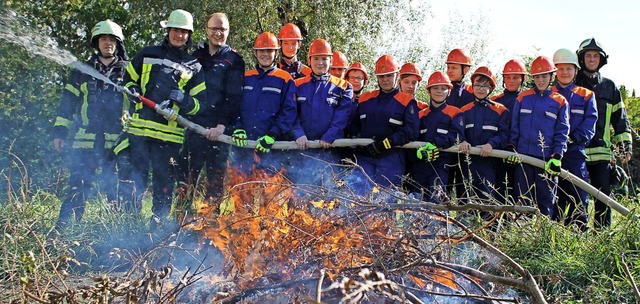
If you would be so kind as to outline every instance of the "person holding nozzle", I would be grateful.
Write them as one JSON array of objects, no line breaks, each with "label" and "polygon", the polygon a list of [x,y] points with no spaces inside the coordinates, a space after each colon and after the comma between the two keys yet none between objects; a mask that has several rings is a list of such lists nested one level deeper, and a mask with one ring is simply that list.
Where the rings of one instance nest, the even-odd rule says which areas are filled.
[{"label": "person holding nozzle", "polygon": [[118,160],[120,187],[123,196],[130,201],[130,206],[135,212],[141,208],[141,199],[149,180],[149,169],[151,169],[153,194],[152,217],[150,223],[150,230],[173,228],[175,223],[166,218],[171,209],[172,199],[178,171],[179,152],[184,140],[185,129],[174,120],[166,118],[139,101],[135,96],[143,96],[180,115],[193,116],[201,110],[201,101],[206,100],[206,86],[200,63],[188,51],[192,44],[193,18],[189,12],[178,9],[171,12],[168,19],[159,23],[166,30],[166,36],[160,45],[145,47],[129,62],[124,79],[125,87],[134,95],[129,97],[132,115],[128,121],[125,130],[125,136],[114,149]]},{"label": "person holding nozzle", "polygon": [[82,218],[88,197],[92,194],[93,186],[99,171],[96,190],[104,193],[110,202],[116,201],[117,177],[111,153],[114,143],[122,130],[121,118],[127,109],[122,94],[116,86],[122,86],[128,57],[123,44],[124,38],[121,26],[110,20],[105,20],[97,23],[91,30],[91,46],[96,50],[86,63],[113,83],[109,83],[79,71],[74,71],[65,85],[53,129],[53,143],[55,150],[61,153],[64,151],[70,131],[76,130],[71,148],[69,192],[62,204],[55,228],[59,232],[69,226],[72,220],[78,221]]}]

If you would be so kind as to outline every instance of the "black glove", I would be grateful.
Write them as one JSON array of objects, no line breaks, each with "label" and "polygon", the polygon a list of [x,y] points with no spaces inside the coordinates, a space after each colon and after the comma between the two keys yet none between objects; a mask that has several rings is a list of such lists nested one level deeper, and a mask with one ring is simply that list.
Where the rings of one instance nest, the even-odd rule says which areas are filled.
[{"label": "black glove", "polygon": [[367,153],[371,156],[375,157],[379,155],[386,150],[390,149],[394,146],[389,138],[385,138],[384,140],[377,140],[366,146],[365,146]]},{"label": "black glove", "polygon": [[175,89],[173,90],[172,90],[169,96],[169,99],[179,106],[183,106],[183,102],[185,98],[185,95],[181,90]]},{"label": "black glove", "polygon": [[128,98],[131,102],[135,103],[139,103],[141,100],[140,101],[140,96],[142,96],[142,92],[141,88],[137,85],[132,85],[127,88],[132,95],[129,95]]}]

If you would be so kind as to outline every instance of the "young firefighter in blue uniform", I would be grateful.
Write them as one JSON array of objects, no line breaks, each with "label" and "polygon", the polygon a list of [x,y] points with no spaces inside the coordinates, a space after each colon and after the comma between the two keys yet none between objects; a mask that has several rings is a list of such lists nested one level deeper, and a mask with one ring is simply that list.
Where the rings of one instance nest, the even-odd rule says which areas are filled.
[{"label": "young firefighter in blue uniform", "polygon": [[282,58],[278,64],[278,68],[282,69],[289,73],[295,79],[302,78],[308,76],[310,76],[312,71],[310,67],[302,63],[297,57],[303,38],[299,27],[292,23],[287,23],[281,27],[278,36],[280,43]]},{"label": "young firefighter in blue uniform", "polygon": [[[207,19],[206,31],[209,42],[199,44],[192,55],[197,58],[205,75],[207,100],[201,106],[201,111],[190,119],[195,123],[207,128],[208,136],[214,139],[225,132],[226,128],[231,126],[239,115],[240,104],[242,97],[242,81],[245,70],[245,62],[241,55],[229,47],[226,43],[230,28],[227,16],[223,13],[213,13]],[[179,178],[180,182],[178,200],[180,204],[188,204],[200,172],[204,168],[206,173],[205,194],[205,200],[210,204],[219,204],[219,198],[223,192],[223,185],[228,155],[228,145],[215,141],[209,141],[204,137],[190,130],[186,130],[184,146],[181,151],[180,164],[181,173]]]},{"label": "young firefighter in blue uniform", "polygon": [[[447,67],[446,72],[453,86],[452,90],[447,98],[447,104],[455,107],[460,108],[474,101],[473,91],[470,84],[465,83],[464,79],[466,74],[471,71],[471,58],[466,50],[457,48],[450,51],[445,62]],[[450,170],[447,183],[447,191],[453,193],[455,189],[456,196],[460,197],[464,193],[463,176],[460,164],[464,159],[462,155],[452,155],[449,166]]]},{"label": "young firefighter in blue uniform", "polygon": [[[330,44],[325,39],[316,39],[309,45],[308,60],[312,70],[312,76],[296,79],[297,91],[296,98],[298,110],[298,115],[292,130],[294,138],[299,149],[306,149],[309,140],[319,140],[323,149],[319,149],[305,153],[313,156],[330,164],[339,164],[341,157],[339,149],[329,149],[334,141],[344,137],[350,114],[353,95],[353,86],[345,80],[329,74],[329,70],[332,60],[332,53]],[[290,171],[294,182],[308,182],[314,184],[318,183],[317,177],[312,177],[312,180],[302,180],[310,177],[306,169],[311,160],[295,152],[293,158],[294,167]]]},{"label": "young firefighter in blue uniform", "polygon": [[[546,162],[545,168],[541,169],[527,164],[516,165],[515,178],[515,199],[522,204],[529,205],[536,203],[541,213],[553,218],[555,210],[555,197],[557,189],[557,177],[561,171],[561,160],[566,148],[569,136],[568,103],[563,96],[550,90],[556,69],[550,58],[543,56],[539,56],[532,63],[530,72],[535,84],[534,88],[522,92],[517,99],[512,116],[509,147],[518,153],[538,158]],[[518,155],[513,155],[508,158],[509,163],[518,164],[522,161]]]},{"label": "young firefighter in blue uniform", "polygon": [[242,149],[234,149],[233,159],[235,163],[247,171],[251,170],[254,163],[254,152],[260,154],[260,166],[276,172],[280,169],[280,164],[283,156],[281,151],[271,151],[271,147],[275,141],[290,132],[297,114],[295,99],[296,87],[293,79],[287,72],[276,67],[276,58],[279,47],[278,42],[274,34],[269,32],[263,32],[257,36],[253,47],[256,60],[256,68],[245,73],[244,78],[244,91],[240,109],[240,118],[232,137],[234,144],[239,147],[247,146],[247,139],[259,141],[254,150]]},{"label": "young firefighter in blue uniform", "polygon": [[[594,136],[586,147],[587,165],[591,184],[607,195],[611,194],[610,173],[616,156],[620,157],[622,164],[629,162],[632,155],[632,140],[630,123],[619,91],[614,82],[607,78],[603,77],[599,71],[607,62],[608,56],[599,42],[592,38],[583,40],[576,52],[578,56],[581,69],[576,78],[576,84],[593,91],[596,97],[598,117]],[[596,227],[608,227],[611,223],[611,208],[600,200],[595,200],[594,222]],[[613,154],[613,148],[618,155]]]},{"label": "young firefighter in blue uniform", "polygon": [[[559,93],[566,98],[569,104],[569,122],[570,128],[568,145],[563,157],[562,168],[582,179],[587,181],[586,156],[585,147],[595,133],[595,125],[598,118],[594,93],[588,89],[575,85],[575,78],[579,69],[578,57],[575,53],[567,49],[559,49],[554,53],[553,61],[557,69],[557,83],[552,90]],[[573,185],[570,181],[562,179],[558,184],[559,188],[558,195],[557,210],[555,214],[555,220],[562,221],[567,225],[573,222],[583,230],[587,228],[587,213],[588,207],[587,192]]]},{"label": "young firefighter in blue uniform", "polygon": [[466,181],[464,198],[476,196],[486,203],[491,203],[496,197],[497,167],[501,165],[502,161],[494,157],[486,158],[487,154],[494,149],[504,149],[508,143],[510,122],[510,113],[505,106],[489,99],[490,94],[496,87],[495,77],[488,67],[481,66],[470,76],[475,98],[473,103],[468,104],[460,109],[463,113],[463,118],[465,126],[464,140],[459,146],[459,151],[467,153],[473,146],[481,149],[480,156],[472,155],[462,163],[462,171]]},{"label": "young firefighter in blue uniform", "polygon": [[409,190],[414,193],[418,193],[422,200],[435,203],[439,203],[447,198],[445,184],[448,178],[449,170],[447,166],[450,162],[452,157],[450,153],[440,153],[438,148],[447,149],[460,141],[463,134],[463,119],[462,112],[457,108],[447,104],[446,99],[453,87],[447,75],[440,71],[436,71],[429,76],[426,89],[430,97],[429,107],[421,110],[419,114],[419,136],[417,140],[427,142],[415,152],[417,160],[412,162],[412,166],[409,171],[412,181],[409,186]]},{"label": "young firefighter in blue uniform", "polygon": [[[523,62],[517,59],[510,59],[505,65],[502,72],[504,91],[500,94],[491,98],[492,100],[505,106],[512,116],[514,106],[518,96],[522,91],[522,86],[527,78],[527,71]],[[508,198],[513,196],[514,182],[514,174],[515,168],[514,164],[504,163],[497,167],[497,174],[496,185],[497,189],[496,198],[499,202],[503,204],[507,202]],[[508,118],[510,122],[511,117]]]},{"label": "young firefighter in blue uniform", "polygon": [[[352,122],[353,134],[358,134],[362,138],[370,138],[375,141],[367,146],[356,148],[356,157],[357,163],[372,180],[377,184],[384,187],[395,186],[400,186],[402,177],[405,173],[406,167],[406,151],[397,147],[417,139],[418,135],[419,121],[417,104],[413,96],[399,91],[398,82],[400,65],[392,55],[383,55],[376,61],[375,74],[377,78],[379,89],[362,94],[357,109],[356,121]],[[369,187],[362,189],[366,191]]]},{"label": "young firefighter in blue uniform", "polygon": [[[75,124],[78,129],[73,142],[71,153],[73,160],[70,167],[69,192],[62,205],[55,229],[60,230],[68,225],[72,218],[79,222],[83,214],[87,199],[90,194],[97,170],[103,169],[97,184],[110,201],[116,201],[117,177],[114,164],[107,159],[115,141],[122,129],[121,117],[126,109],[122,93],[118,92],[116,87],[75,70],[66,85],[63,93],[53,131],[53,146],[58,152],[62,152],[69,130]],[[109,20],[97,22],[91,32],[91,45],[96,51],[87,62],[101,74],[107,76],[115,85],[122,85],[128,57],[124,48],[121,26]]]},{"label": "young firefighter in blue uniform", "polygon": [[[114,150],[117,154],[122,193],[130,198],[136,209],[141,207],[141,198],[148,183],[150,167],[152,172],[153,197],[152,216],[150,227],[152,231],[165,224],[165,217],[169,214],[177,175],[177,164],[180,149],[184,139],[184,128],[178,125],[176,121],[167,119],[134,98],[130,98],[133,102],[132,116],[126,128],[126,138],[117,145]],[[200,109],[200,100],[206,100],[204,75],[200,72],[201,66],[196,58],[190,55],[187,51],[191,45],[191,36],[193,32],[193,21],[191,13],[181,10],[173,10],[166,21],[159,22],[167,34],[161,45],[145,47],[129,62],[125,76],[126,87],[132,91],[158,103],[168,101],[167,106],[180,115],[196,115]],[[122,186],[123,181],[129,182],[129,187]]]}]

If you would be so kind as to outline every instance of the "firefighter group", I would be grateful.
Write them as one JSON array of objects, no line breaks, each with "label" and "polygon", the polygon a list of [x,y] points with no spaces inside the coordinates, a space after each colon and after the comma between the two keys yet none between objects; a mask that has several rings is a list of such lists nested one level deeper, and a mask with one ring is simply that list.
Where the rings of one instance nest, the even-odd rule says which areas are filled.
[{"label": "firefighter group", "polygon": [[[160,45],[147,46],[130,59],[124,47],[122,28],[112,20],[99,21],[91,31],[91,46],[96,50],[87,63],[111,80],[111,84],[74,70],[65,86],[53,130],[53,146],[58,152],[69,151],[75,160],[70,163],[69,192],[62,205],[56,227],[60,231],[82,218],[87,198],[97,190],[126,211],[139,213],[143,194],[150,182],[153,203],[150,230],[158,230],[166,221],[175,200],[176,210],[190,203],[190,194],[204,169],[205,199],[211,205],[219,204],[224,190],[225,171],[228,163],[244,170],[286,168],[291,182],[323,185],[335,168],[329,165],[310,173],[309,156],[333,165],[350,158],[361,170],[353,170],[353,188],[365,193],[375,187],[396,187],[425,202],[440,203],[454,196],[464,202],[472,200],[537,206],[542,214],[565,224],[587,229],[588,193],[558,177],[563,169],[586,181],[604,193],[611,193],[609,175],[613,161],[628,162],[631,158],[631,132],[621,95],[613,82],[599,73],[609,58],[599,41],[591,37],[581,42],[576,51],[560,48],[551,57],[538,56],[528,68],[518,59],[508,60],[501,71],[503,93],[492,94],[498,85],[495,72],[484,66],[473,67],[472,57],[463,49],[451,49],[446,59],[446,71],[435,71],[425,79],[416,63],[401,63],[387,53],[376,60],[372,75],[360,61],[349,64],[346,54],[333,50],[329,42],[321,38],[311,41],[305,64],[297,57],[303,38],[299,27],[288,22],[277,33],[263,32],[256,37],[253,46],[254,68],[246,71],[244,58],[226,44],[230,29],[228,18],[223,12],[209,15],[205,29],[208,40],[193,47],[193,16],[185,10],[175,10],[160,24],[167,34]],[[205,136],[190,131],[140,102],[141,95],[206,128]],[[611,210],[604,202],[594,200],[593,225],[603,227],[611,224]],[[372,138],[371,144],[349,148],[331,148],[335,140],[343,138]],[[271,150],[271,146],[279,140],[294,141],[298,150]],[[543,169],[522,162],[521,154],[545,161]],[[505,160],[486,156],[495,149],[515,152]],[[418,149],[398,148],[412,141],[426,142]],[[415,99],[422,84],[426,89],[428,100]],[[216,140],[223,134],[232,136],[233,146]],[[307,149],[310,141],[319,141],[321,149]],[[370,81],[377,81],[377,89],[364,92]],[[466,154],[473,146],[480,149],[479,155]],[[441,152],[456,145],[461,153]],[[523,87],[530,76],[534,85],[530,90]],[[258,142],[254,149],[246,148],[249,139]]]}]

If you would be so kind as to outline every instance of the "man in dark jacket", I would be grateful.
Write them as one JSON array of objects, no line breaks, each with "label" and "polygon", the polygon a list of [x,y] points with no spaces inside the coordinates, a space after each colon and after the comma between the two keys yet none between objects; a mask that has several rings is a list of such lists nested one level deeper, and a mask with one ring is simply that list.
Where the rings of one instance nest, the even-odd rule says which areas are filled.
[{"label": "man in dark jacket", "polygon": [[[193,54],[201,64],[206,83],[206,102],[202,103],[200,113],[192,117],[192,121],[208,129],[209,137],[213,139],[224,133],[226,128],[230,126],[238,116],[242,97],[243,76],[245,71],[245,62],[241,55],[229,47],[226,43],[230,28],[227,15],[223,13],[214,13],[209,16],[206,27],[208,42],[199,44]],[[182,204],[190,203],[189,199],[194,196],[192,192],[196,185],[198,177],[203,167],[206,171],[206,189],[205,198],[209,204],[219,203],[217,198],[222,195],[226,164],[229,150],[227,145],[216,141],[212,141],[187,129],[180,160],[181,173],[180,177],[179,200]]]},{"label": "man in dark jacket", "polygon": [[69,194],[62,205],[55,229],[60,230],[68,225],[71,219],[80,220],[84,211],[87,197],[90,193],[99,168],[102,172],[98,184],[99,188],[111,202],[115,200],[116,178],[115,167],[108,159],[109,152],[122,128],[121,119],[124,108],[123,96],[114,85],[122,85],[128,58],[123,43],[124,38],[120,26],[110,20],[97,22],[92,31],[91,45],[96,51],[86,63],[96,69],[96,73],[102,74],[110,80],[112,84],[75,70],[66,85],[60,103],[53,131],[53,147],[59,152],[63,151],[69,131],[77,129],[73,141],[71,154],[74,158],[70,163]]},{"label": "man in dark jacket", "polygon": [[[180,148],[184,140],[184,128],[174,120],[169,120],[132,98],[132,116],[125,127],[126,137],[116,147],[114,151],[118,157],[119,175],[123,195],[127,195],[137,211],[141,206],[140,200],[148,182],[148,173],[150,166],[152,171],[153,199],[151,230],[155,229],[169,213],[176,179],[177,162]],[[144,47],[127,66],[125,77],[126,87],[131,91],[170,108],[178,114],[192,116],[200,111],[200,101],[206,99],[204,76],[200,71],[201,67],[196,58],[187,52],[191,44],[191,37],[193,30],[193,20],[191,14],[183,10],[174,10],[167,20],[160,23],[166,29],[167,35],[161,45]],[[126,188],[126,181],[131,187]]]}]

